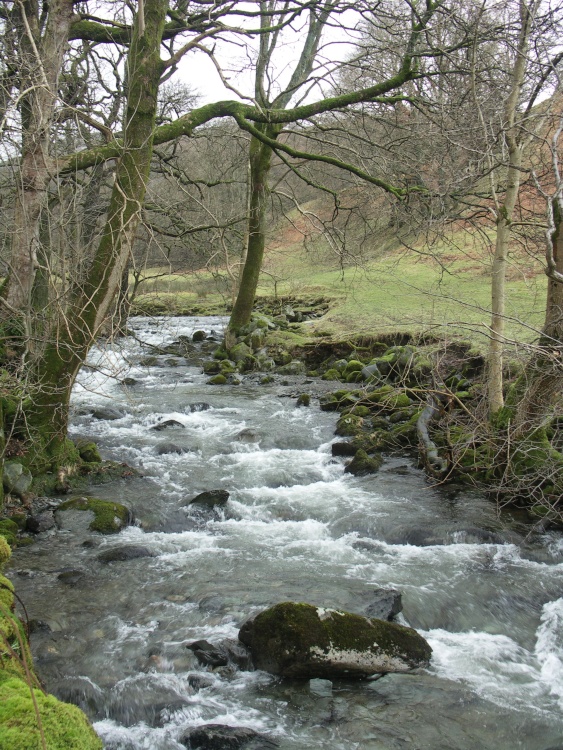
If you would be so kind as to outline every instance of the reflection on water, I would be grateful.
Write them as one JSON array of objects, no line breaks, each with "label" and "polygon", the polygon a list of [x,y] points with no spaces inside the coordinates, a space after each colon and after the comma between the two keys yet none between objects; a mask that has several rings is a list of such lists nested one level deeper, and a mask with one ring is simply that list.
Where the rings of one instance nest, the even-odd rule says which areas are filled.
[{"label": "reflection on water", "polygon": [[[220,330],[221,320],[134,320],[136,339],[127,339],[117,348],[93,353],[94,368],[83,373],[74,395],[75,407],[117,405],[125,416],[111,421],[95,420],[81,407],[72,424],[72,434],[97,440],[105,457],[126,461],[140,469],[145,478],[95,487],[95,495],[124,502],[133,508],[139,523],[114,538],[62,531],[48,532],[33,546],[15,551],[12,575],[31,615],[47,624],[32,636],[37,668],[52,692],[81,706],[92,718],[108,749],[174,750],[185,729],[209,723],[249,727],[267,734],[287,749],[381,750],[405,748],[468,750],[478,748],[543,750],[563,743],[563,544],[559,533],[528,539],[510,518],[497,518],[491,504],[473,493],[434,490],[406,459],[388,459],[377,476],[358,478],[343,473],[343,460],[332,458],[330,448],[336,417],[315,408],[297,408],[277,384],[210,387],[199,369],[182,364],[172,367],[161,356],[152,368],[141,364],[144,351],[138,340],[161,346],[201,328]],[[365,613],[378,586],[392,586],[403,591],[404,621],[423,631],[435,651],[430,669],[413,675],[391,675],[375,682],[334,682],[332,696],[318,696],[306,682],[286,681],[229,666],[211,670],[200,665],[185,644],[202,637],[214,643],[236,638],[240,622],[257,609],[288,598]],[[228,489],[231,498],[221,511],[201,511],[185,503],[207,489]],[[142,546],[152,555],[104,565],[97,557],[102,551],[129,545]],[[185,453],[158,453],[164,441],[180,447]],[[57,578],[62,569],[77,571],[68,584]],[[236,438],[243,429],[252,430],[253,443]],[[163,431],[150,429],[166,419],[177,422]],[[137,382],[123,387],[124,376]],[[205,402],[205,411],[190,407]]]}]

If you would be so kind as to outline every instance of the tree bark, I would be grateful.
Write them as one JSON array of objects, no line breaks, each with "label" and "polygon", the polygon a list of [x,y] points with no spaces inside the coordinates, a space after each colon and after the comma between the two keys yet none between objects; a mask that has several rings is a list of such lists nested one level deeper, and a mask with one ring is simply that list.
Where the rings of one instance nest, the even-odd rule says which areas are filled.
[{"label": "tree bark", "polygon": [[32,406],[26,414],[27,425],[39,440],[43,451],[56,460],[66,439],[69,399],[76,375],[105,319],[119,286],[129,258],[146,190],[153,147],[153,136],[162,63],[160,56],[160,46],[168,5],[167,0],[146,0],[144,17],[145,27],[142,37],[135,30],[128,58],[129,74],[129,90],[125,117],[123,154],[118,162],[106,225],[85,281],[76,284],[72,292],[68,313],[60,317],[51,333],[43,355],[36,364],[35,380],[37,387]]},{"label": "tree bark", "polygon": [[[539,342],[539,351],[537,356],[532,356],[522,377],[518,390],[523,394],[517,405],[513,428],[514,434],[518,436],[541,428],[552,413],[555,402],[561,395],[563,388],[563,282],[549,275],[547,290],[546,316]],[[563,276],[563,217],[556,198],[552,202],[555,225],[555,230],[551,238],[551,251],[555,265],[554,272]]]},{"label": "tree bark", "polygon": [[537,0],[519,0],[520,28],[515,60],[511,76],[511,87],[504,107],[503,116],[504,137],[508,151],[507,186],[502,204],[497,206],[497,228],[492,273],[491,306],[492,310],[487,385],[489,414],[493,416],[504,406],[503,387],[503,354],[505,339],[505,287],[507,258],[513,217],[520,186],[524,133],[522,123],[518,121],[518,108],[528,65],[527,54],[533,18],[537,7]]},{"label": "tree bark", "polygon": [[[250,320],[264,254],[266,227],[266,215],[269,193],[268,180],[273,152],[272,148],[253,137],[250,145],[249,166],[249,207],[247,242],[245,261],[242,269],[237,297],[229,320],[229,331],[234,334]],[[279,126],[260,125],[260,131],[270,138],[275,139],[281,130]]]},{"label": "tree bark", "polygon": [[58,81],[69,36],[73,9],[73,0],[52,0],[44,34],[41,38],[37,10],[32,3],[20,3],[21,45],[20,51],[21,79],[20,88],[24,93],[20,106],[23,132],[22,141],[22,151],[14,214],[14,229],[12,240],[9,280],[5,297],[9,314],[17,313],[25,317],[31,308],[31,296],[37,264],[41,211],[46,206],[47,188],[54,166],[51,154],[51,130],[57,98]]}]

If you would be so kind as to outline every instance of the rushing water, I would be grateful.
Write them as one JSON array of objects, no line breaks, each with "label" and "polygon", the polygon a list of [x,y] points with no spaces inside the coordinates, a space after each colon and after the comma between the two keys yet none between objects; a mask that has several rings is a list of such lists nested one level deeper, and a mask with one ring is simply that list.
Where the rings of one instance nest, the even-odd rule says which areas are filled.
[{"label": "rushing water", "polygon": [[[563,538],[555,533],[531,536],[512,516],[497,517],[491,504],[474,493],[433,489],[407,459],[389,458],[377,475],[361,478],[345,474],[343,460],[330,456],[336,416],[312,407],[298,409],[282,383],[211,387],[199,368],[166,364],[164,356],[150,369],[139,364],[143,352],[139,340],[162,346],[199,328],[220,330],[220,319],[134,320],[137,337],[108,352],[95,352],[74,394],[73,435],[96,439],[105,457],[122,460],[140,469],[145,477],[96,487],[91,494],[123,502],[132,508],[139,524],[113,537],[100,537],[80,529],[45,532],[33,546],[15,550],[12,576],[31,617],[47,623],[32,638],[37,668],[51,692],[79,704],[90,716],[109,750],[180,750],[178,739],[187,728],[212,723],[254,728],[276,740],[282,749],[386,750],[406,748],[436,750],[546,750],[563,744]],[[251,613],[278,601],[295,600],[364,613],[377,586],[392,586],[403,592],[403,621],[423,632],[434,650],[430,668],[410,675],[389,675],[375,682],[334,681],[331,695],[319,695],[307,682],[289,681],[229,666],[211,670],[200,665],[185,644],[201,638],[217,644],[236,637],[240,623]],[[232,493],[225,509],[204,514],[184,504],[203,490],[223,488]],[[101,550],[140,544],[155,556],[105,564],[97,560]],[[81,406],[119,406],[125,415],[116,421],[93,420]],[[190,450],[186,453],[158,455],[157,446],[167,440]],[[184,425],[159,432],[149,428],[169,418]],[[241,442],[236,436],[244,429],[255,430],[257,442]],[[192,412],[189,404],[208,402],[209,410]],[[118,382],[127,375],[138,381],[127,388]],[[59,578],[62,570],[78,572]]]}]

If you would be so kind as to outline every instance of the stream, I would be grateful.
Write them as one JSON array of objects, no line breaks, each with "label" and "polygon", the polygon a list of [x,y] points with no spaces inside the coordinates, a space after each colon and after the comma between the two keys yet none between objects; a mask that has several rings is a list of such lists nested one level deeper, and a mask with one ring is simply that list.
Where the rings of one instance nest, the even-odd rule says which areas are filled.
[{"label": "stream", "polygon": [[[79,705],[89,715],[107,750],[183,750],[179,740],[185,730],[212,723],[251,728],[275,741],[282,750],[479,750],[545,750],[563,747],[563,538],[558,532],[531,533],[515,513],[498,514],[492,503],[469,489],[433,488],[409,458],[389,457],[378,474],[360,478],[344,473],[345,460],[331,456],[337,414],[320,411],[314,397],[309,408],[296,406],[296,396],[312,387],[303,379],[277,376],[269,385],[247,376],[240,385],[210,386],[200,368],[160,355],[151,367],[140,363],[150,351],[139,342],[161,346],[201,329],[220,335],[224,318],[136,318],[130,323],[136,335],[107,348],[93,351],[74,391],[71,436],[96,440],[104,457],[129,463],[144,476],[91,487],[87,494],[124,503],[133,510],[137,524],[106,538],[81,528],[45,531],[33,545],[15,549],[9,574],[36,625],[31,641],[37,670],[50,693]],[[419,630],[434,648],[430,668],[406,675],[389,675],[375,681],[336,680],[321,690],[309,681],[285,680],[229,665],[212,669],[201,665],[185,644],[204,638],[215,645],[236,637],[241,623],[251,614],[280,601],[293,600],[360,613],[366,613],[379,586],[402,591],[403,611],[398,620]],[[225,508],[206,511],[185,504],[200,492],[226,488],[231,495]],[[152,556],[103,564],[100,552],[132,545],[145,547]],[[88,410],[100,406],[120,408],[124,416],[114,420],[94,419]],[[184,453],[157,453],[164,441],[188,450]],[[166,419],[180,423],[160,432],[150,428]],[[126,386],[120,382],[127,377],[137,381]]]}]

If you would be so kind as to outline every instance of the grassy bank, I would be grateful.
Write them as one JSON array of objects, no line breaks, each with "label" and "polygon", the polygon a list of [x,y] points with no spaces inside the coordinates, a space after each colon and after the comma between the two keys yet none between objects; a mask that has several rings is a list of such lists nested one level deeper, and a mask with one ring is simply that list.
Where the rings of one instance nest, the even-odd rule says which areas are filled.
[{"label": "grassy bank", "polygon": [[[490,320],[490,258],[485,254],[478,255],[463,251],[457,245],[454,253],[450,244],[435,248],[435,257],[395,251],[383,257],[367,259],[359,266],[350,262],[340,268],[334,257],[313,255],[295,247],[278,251],[267,261],[258,292],[258,297],[293,296],[304,299],[322,296],[331,299],[329,312],[311,324],[311,331],[322,332],[338,338],[346,335],[365,333],[375,334],[401,330],[431,332],[440,337],[460,335],[482,347],[486,345]],[[145,291],[137,299],[137,309],[155,314],[226,314],[230,301],[228,294],[217,292],[217,278],[207,273],[157,275],[152,269],[153,278],[144,282]],[[543,321],[546,281],[540,265],[527,257],[514,259],[508,273],[506,310],[507,322],[507,339],[525,343],[534,339]]]}]

